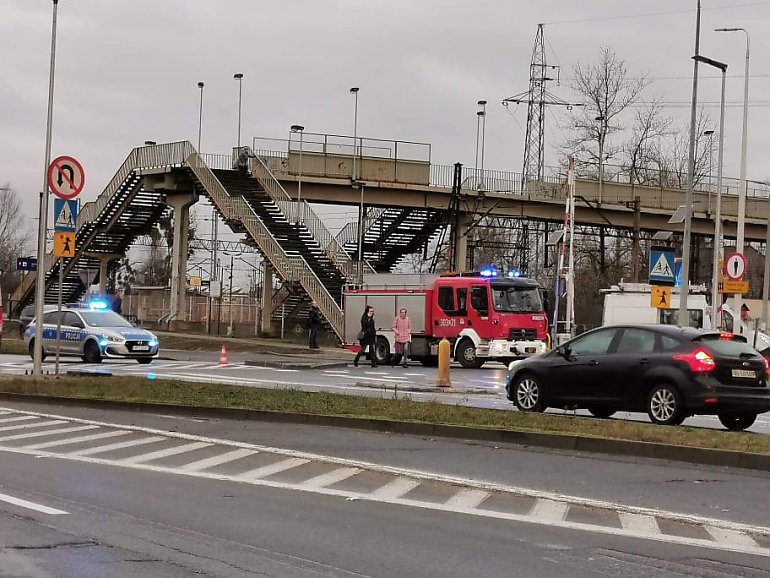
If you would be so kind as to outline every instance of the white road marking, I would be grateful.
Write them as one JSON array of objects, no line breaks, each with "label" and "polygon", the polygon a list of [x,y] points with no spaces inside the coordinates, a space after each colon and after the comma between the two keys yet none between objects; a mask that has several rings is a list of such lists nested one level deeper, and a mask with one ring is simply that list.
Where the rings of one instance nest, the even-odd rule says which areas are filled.
[{"label": "white road marking", "polygon": [[538,520],[549,522],[559,522],[563,521],[569,508],[568,503],[544,499],[538,499],[534,505],[529,515]]},{"label": "white road marking", "polygon": [[238,478],[251,480],[255,480],[275,474],[310,462],[312,460],[300,458],[287,458],[276,463],[251,470],[238,475]]},{"label": "white road marking", "polygon": [[51,515],[65,515],[69,514],[68,512],[33,502],[17,498],[4,494],[0,494],[0,501],[1,501],[24,508]]},{"label": "white road marking", "polygon": [[65,454],[65,457],[83,457],[115,450],[161,441],[167,438],[157,436],[153,436],[154,437],[141,438],[124,442],[120,442],[92,448],[89,448]]},{"label": "white road marking", "polygon": [[130,464],[136,464],[143,463],[167,457],[184,453],[213,445],[213,444],[205,442],[194,442],[140,455],[125,459],[119,461]]},{"label": "white road marking", "polygon": [[369,494],[374,499],[387,501],[397,499],[413,490],[420,485],[419,481],[413,479],[403,478],[397,478]]},{"label": "white road marking", "polygon": [[40,419],[35,416],[18,416],[16,417],[8,418],[4,418],[0,419],[0,424],[15,422],[23,421],[27,421],[35,419]]},{"label": "white road marking", "polygon": [[223,454],[200,460],[181,466],[181,470],[192,472],[202,471],[220,465],[246,457],[258,453],[249,449],[237,449]]},{"label": "white road marking", "polygon": [[11,426],[0,427],[0,432],[10,431],[22,429],[30,429],[63,424],[68,422],[61,420],[52,420],[50,421],[45,421],[33,423],[19,424]]},{"label": "white road marking", "polygon": [[59,446],[92,441],[129,434],[132,432],[118,430],[89,435],[46,442],[22,446],[26,449],[46,449]]},{"label": "white road marking", "polygon": [[462,489],[445,503],[448,508],[460,510],[471,509],[475,508],[485,501],[490,495],[490,493],[486,491],[475,489]]},{"label": "white road marking", "polygon": [[309,488],[321,488],[336,484],[360,472],[361,470],[357,468],[347,468],[343,467],[324,474],[322,474],[305,481],[302,485]]},{"label": "white road marking", "polygon": [[[134,426],[129,426],[65,417],[69,422],[155,434],[158,440],[173,438],[276,454],[285,458],[281,462],[251,471],[252,477],[185,471],[180,468],[88,457],[77,453],[62,454],[16,447],[0,447],[0,451],[31,456],[65,459],[91,464],[109,465],[172,475],[185,475],[213,480],[224,480],[286,490],[296,490],[349,499],[357,499],[520,522],[529,523],[629,538],[641,538],[664,543],[677,544],[770,557],[770,548],[760,547],[752,536],[770,537],[770,528],[746,525],[733,522],[652,509],[635,507],[577,497],[471,480],[401,468],[271,447]],[[295,483],[266,479],[268,469],[277,472],[306,463],[312,461],[320,462],[396,476],[395,480],[372,492],[357,492],[307,485],[307,481]],[[501,492],[520,497],[535,498],[539,500],[529,513],[519,514],[474,508],[455,508],[450,499],[444,504],[402,497],[411,485],[415,487],[425,480],[486,492]],[[646,524],[622,514],[632,514],[637,517],[646,516],[678,522],[707,529],[712,539],[694,538],[638,531]],[[572,505],[616,511],[626,523],[621,528],[569,521],[564,517]],[[16,411],[25,414],[45,418],[59,418],[63,417],[34,412]],[[105,451],[103,446],[96,451]]]},{"label": "white road marking", "polygon": [[277,368],[267,367],[263,369],[265,369],[276,372],[295,373],[297,373],[301,371],[297,369],[281,368]]},{"label": "white road marking", "polygon": [[656,518],[654,516],[637,514],[626,512],[619,512],[619,516],[623,529],[638,535],[658,535],[660,531]]},{"label": "white road marking", "polygon": [[749,536],[742,532],[734,530],[721,528],[717,528],[706,526],[705,529],[713,538],[717,543],[745,547],[757,547],[757,542]]},{"label": "white road marking", "polygon": [[[22,434],[17,434],[8,436],[0,437],[0,442],[31,438],[42,437],[88,430],[98,429],[98,426],[93,425],[91,426],[78,426],[62,428],[40,432],[39,431]],[[68,422],[60,422],[64,424]]]}]

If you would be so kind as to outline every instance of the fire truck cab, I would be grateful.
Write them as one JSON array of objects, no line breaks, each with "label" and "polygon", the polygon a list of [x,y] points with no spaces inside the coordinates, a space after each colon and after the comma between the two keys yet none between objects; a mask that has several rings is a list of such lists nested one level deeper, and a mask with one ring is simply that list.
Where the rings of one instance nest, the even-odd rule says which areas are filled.
[{"label": "fire truck cab", "polygon": [[391,323],[401,307],[406,307],[412,322],[411,358],[427,365],[435,365],[438,360],[438,344],[443,337],[450,341],[454,358],[464,367],[479,368],[487,361],[509,362],[546,351],[548,325],[545,311],[543,291],[536,281],[520,277],[502,277],[469,273],[443,276],[383,274],[367,275],[362,286],[346,289],[344,295],[345,327],[345,342],[352,345],[360,328],[359,319],[366,305],[374,305],[378,334],[374,350],[378,363],[385,363],[393,350],[394,342]]}]

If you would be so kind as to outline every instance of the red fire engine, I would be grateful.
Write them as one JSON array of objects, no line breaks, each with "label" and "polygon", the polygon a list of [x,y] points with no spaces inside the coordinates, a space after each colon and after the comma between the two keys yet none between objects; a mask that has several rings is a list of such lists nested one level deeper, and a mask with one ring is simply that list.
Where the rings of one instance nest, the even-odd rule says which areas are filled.
[{"label": "red fire engine", "polygon": [[519,277],[500,277],[486,270],[484,276],[480,273],[439,276],[434,275],[378,274],[365,276],[363,286],[345,289],[343,303],[345,318],[345,344],[355,345],[362,313],[367,305],[375,307],[375,321],[378,328],[375,352],[377,363],[386,363],[393,350],[394,342],[391,322],[402,306],[407,309],[412,322],[411,358],[427,365],[436,365],[438,358],[438,342],[445,337],[450,341],[454,358],[466,368],[479,368],[486,361],[509,362],[546,351],[548,327],[543,291],[535,280]]}]

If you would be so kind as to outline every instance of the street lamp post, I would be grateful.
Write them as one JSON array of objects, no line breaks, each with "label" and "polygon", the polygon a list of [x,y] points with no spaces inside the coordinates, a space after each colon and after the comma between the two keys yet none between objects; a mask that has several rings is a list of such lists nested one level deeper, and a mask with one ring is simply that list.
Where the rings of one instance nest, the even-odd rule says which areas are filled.
[{"label": "street lamp post", "polygon": [[[719,69],[722,76],[720,110],[720,117],[718,151],[718,169],[716,191],[716,209],[713,244],[712,275],[712,329],[716,329],[718,325],[718,311],[720,304],[718,285],[719,280],[721,241],[721,193],[723,168],[724,134],[725,94],[727,64],[698,55],[695,55],[695,60]],[[713,138],[713,130],[707,131],[709,138]]]},{"label": "street lamp post", "polygon": [[687,304],[690,290],[690,262],[691,250],[693,193],[695,154],[695,134],[697,118],[698,68],[701,10],[701,4],[699,0],[697,4],[696,21],[695,44],[690,127],[690,139],[688,157],[688,166],[687,185],[685,201],[684,229],[682,251],[681,280],[678,317],[678,325],[683,326],[689,326],[689,317]]},{"label": "street lamp post", "polygon": [[197,85],[200,91],[199,119],[198,133],[197,148],[198,153],[200,153],[201,147],[202,122],[203,97],[204,86],[204,82],[198,82]]},{"label": "street lamp post", "polygon": [[53,7],[48,102],[45,148],[45,164],[43,174],[43,185],[40,195],[37,256],[38,268],[36,283],[35,314],[36,320],[36,334],[38,338],[34,340],[33,375],[42,375],[42,346],[43,320],[45,292],[45,274],[46,238],[48,215],[48,197],[49,193],[47,178],[48,168],[51,161],[51,143],[53,112],[55,68],[57,18],[58,0],[53,0]]},{"label": "street lamp post", "polygon": [[239,88],[238,93],[238,114],[237,137],[237,148],[240,153],[241,139],[241,122],[242,100],[242,80],[244,75],[241,73],[237,73],[232,77],[238,81]]},{"label": "street lamp post", "polygon": [[481,178],[479,183],[477,185],[478,190],[485,190],[484,177],[484,166],[485,132],[486,108],[487,100],[479,100],[477,104],[482,108],[477,112],[477,116],[481,123],[481,159],[480,174]]},{"label": "street lamp post", "polygon": [[[744,249],[745,231],[746,203],[747,186],[746,177],[747,149],[747,130],[748,108],[749,74],[750,48],[750,37],[748,32],[745,28],[738,27],[734,28],[719,28],[714,30],[718,32],[744,32],[746,39],[744,87],[743,118],[739,186],[738,210],[736,244],[736,252],[743,253]],[[743,298],[739,292],[734,298],[734,314],[740,318]]]},{"label": "street lamp post", "polygon": [[704,136],[708,137],[709,166],[708,170],[709,170],[708,178],[709,182],[708,211],[710,214],[711,210],[711,200],[713,189],[713,136],[715,131],[712,129],[708,129],[703,132]]},{"label": "street lamp post", "polygon": [[295,215],[295,219],[297,223],[302,222],[301,207],[301,193],[302,183],[303,161],[303,136],[304,126],[298,125],[292,125],[290,128],[291,132],[296,133],[298,132],[300,136],[299,171],[298,180],[298,191]]},{"label": "street lamp post", "polygon": [[354,95],[354,124],[353,147],[353,161],[351,177],[351,181],[355,182],[357,179],[356,163],[357,149],[357,126],[358,104],[358,99],[359,87],[350,87],[350,93]]}]

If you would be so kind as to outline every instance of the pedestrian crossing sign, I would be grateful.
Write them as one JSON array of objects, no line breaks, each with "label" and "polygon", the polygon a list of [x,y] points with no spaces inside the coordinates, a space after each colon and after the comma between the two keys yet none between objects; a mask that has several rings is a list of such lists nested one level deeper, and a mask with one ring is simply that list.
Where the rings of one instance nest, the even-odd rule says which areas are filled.
[{"label": "pedestrian crossing sign", "polygon": [[54,234],[54,251],[53,253],[54,257],[59,257],[70,258],[75,256],[75,232],[64,232],[56,231]]},{"label": "pedestrian crossing sign", "polygon": [[77,207],[77,200],[66,200],[58,198],[54,200],[54,230],[62,232],[76,232]]},{"label": "pedestrian crossing sign", "polygon": [[652,286],[651,291],[651,306],[660,309],[671,309],[671,288],[666,286]]},{"label": "pedestrian crossing sign", "polygon": [[649,283],[652,285],[657,285],[674,286],[676,282],[675,261],[673,250],[661,249],[652,248],[650,252],[649,271]]}]

